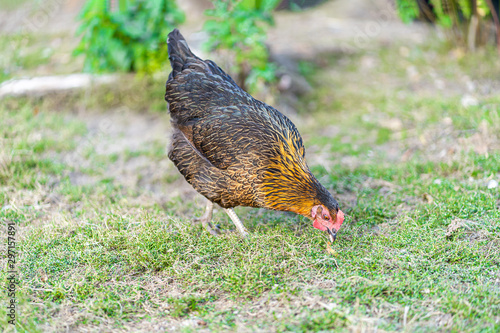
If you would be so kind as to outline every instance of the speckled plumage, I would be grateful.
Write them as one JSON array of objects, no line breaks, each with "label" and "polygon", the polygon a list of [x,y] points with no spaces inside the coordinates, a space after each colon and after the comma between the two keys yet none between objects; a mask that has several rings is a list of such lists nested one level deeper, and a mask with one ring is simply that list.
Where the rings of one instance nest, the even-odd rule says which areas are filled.
[{"label": "speckled plumage", "polygon": [[185,179],[200,193],[213,202],[225,208],[240,206],[261,207],[292,212],[311,217],[311,208],[315,205],[322,204],[336,212],[339,206],[331,195],[316,179],[309,170],[305,160],[305,151],[301,137],[294,124],[285,116],[275,109],[255,99],[238,87],[236,83],[213,62],[209,60],[204,61],[195,56],[177,29],[169,34],[168,47],[172,71],[166,84],[165,99],[169,104],[173,133],[169,156]]}]

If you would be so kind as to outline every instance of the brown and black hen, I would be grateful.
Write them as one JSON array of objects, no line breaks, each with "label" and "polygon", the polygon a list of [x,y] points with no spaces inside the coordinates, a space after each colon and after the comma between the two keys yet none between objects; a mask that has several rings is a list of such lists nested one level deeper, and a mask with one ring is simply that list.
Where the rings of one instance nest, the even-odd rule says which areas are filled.
[{"label": "brown and black hen", "polygon": [[214,202],[224,208],[242,235],[247,235],[247,231],[232,209],[236,206],[262,207],[277,210],[294,212],[313,219],[313,227],[328,232],[332,242],[343,222],[344,216],[337,202],[310,172],[305,159],[305,151],[301,137],[295,125],[285,116],[275,109],[255,99],[243,90],[221,69],[211,60],[202,60],[192,53],[182,35],[175,29],[169,35],[167,43],[172,70],[167,81],[165,98],[168,103],[173,131],[169,156],[185,179],[197,191],[208,199],[207,209],[202,219],[203,224],[211,234],[217,234],[210,224]]}]

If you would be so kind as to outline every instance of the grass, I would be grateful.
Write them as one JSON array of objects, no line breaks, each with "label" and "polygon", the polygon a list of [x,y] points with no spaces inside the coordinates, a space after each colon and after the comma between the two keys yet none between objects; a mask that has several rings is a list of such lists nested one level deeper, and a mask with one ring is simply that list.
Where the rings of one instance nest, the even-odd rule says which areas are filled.
[{"label": "grass", "polygon": [[[248,208],[236,208],[252,235],[243,241],[234,231],[214,238],[191,220],[202,213],[204,201],[188,192],[175,192],[186,186],[164,154],[165,140],[153,137],[133,146],[120,122],[112,121],[116,128],[96,130],[94,123],[101,113],[83,117],[67,112],[74,107],[106,110],[119,107],[113,93],[131,110],[144,110],[131,121],[152,117],[151,124],[169,121],[159,105],[147,106],[163,88],[156,89],[154,82],[132,82],[130,87],[103,87],[96,95],[46,99],[8,99],[0,105],[0,182],[0,220],[16,222],[19,278],[17,330],[23,332],[75,330],[106,331],[243,331],[411,331],[496,332],[500,330],[500,189],[486,187],[490,179],[500,179],[500,101],[497,90],[484,88],[492,79],[498,86],[499,67],[492,50],[473,56],[491,65],[489,72],[474,66],[475,62],[465,58],[449,58],[450,49],[439,44],[428,46],[391,45],[377,51],[335,56],[322,67],[301,63],[302,70],[315,87],[313,94],[303,99],[295,119],[307,145],[309,164],[321,182],[335,193],[347,217],[336,242],[332,245],[335,255],[326,252],[326,238],[305,219],[295,215]],[[453,84],[465,76],[479,87],[472,93],[478,101],[475,106],[463,106],[464,87]],[[234,229],[222,211],[215,212],[215,219],[224,230]],[[0,324],[12,331],[6,320],[6,307],[0,306]],[[152,88],[143,99],[131,96],[134,91],[145,91],[141,85]],[[413,66],[420,76],[409,78],[408,66]],[[373,67],[360,65],[368,57],[377,64]],[[103,149],[111,142],[117,142],[121,149]],[[435,89],[436,79],[445,82],[444,90]],[[0,279],[5,280],[7,272],[1,271]]]},{"label": "grass", "polygon": [[11,10],[15,9],[29,1],[32,2],[34,1],[30,0],[21,0],[17,1],[13,0],[5,0],[0,4],[0,8],[4,10]]},{"label": "grass", "polygon": [[[81,72],[81,68],[83,60],[80,58],[72,56],[75,40],[74,38],[64,33],[49,35],[32,30],[28,18],[22,21],[18,31],[12,33],[0,34],[0,48],[3,50],[0,53],[0,83],[12,79],[16,79],[37,76],[55,75]],[[34,11],[35,14],[40,13],[45,14],[45,11],[40,12]],[[22,0],[22,2],[33,1],[31,0]]]}]

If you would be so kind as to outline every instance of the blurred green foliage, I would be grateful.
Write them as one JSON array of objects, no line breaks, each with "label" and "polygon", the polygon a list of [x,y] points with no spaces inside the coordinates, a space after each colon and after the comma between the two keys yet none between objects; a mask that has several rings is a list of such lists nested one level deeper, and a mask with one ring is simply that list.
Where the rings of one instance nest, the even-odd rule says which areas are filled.
[{"label": "blurred green foliage", "polygon": [[476,10],[479,16],[485,17],[491,14],[491,12],[486,0],[479,0],[475,1],[465,0],[433,0],[426,4],[425,1],[420,1],[420,7],[419,5],[419,1],[409,0],[398,0],[397,3],[398,12],[403,21],[406,23],[423,16],[428,20],[436,23],[446,28],[450,28],[459,24],[470,20]]},{"label": "blurred green foliage", "polygon": [[174,27],[183,22],[185,18],[184,14],[177,6],[175,0],[119,0],[112,2],[100,0],[87,0],[85,5],[79,17],[82,22],[76,34],[82,35],[81,41],[75,50],[74,55],[85,55],[84,71],[91,72],[124,71],[153,72],[165,65],[165,59],[168,59],[166,40],[168,34]]},{"label": "blurred green foliage", "polygon": [[489,38],[484,32],[489,29],[480,29],[482,25],[492,24],[491,21],[496,21],[497,28],[497,32],[500,32],[500,27],[497,20],[498,18],[494,8],[494,0],[435,0],[425,1],[421,0],[417,1],[411,0],[397,0],[396,3],[398,13],[403,22],[408,23],[417,19],[435,23],[445,28],[451,40],[457,45],[466,46],[470,49],[474,49],[477,46],[488,42]]},{"label": "blurred green foliage", "polygon": [[415,1],[403,0],[398,0],[397,2],[396,0],[397,11],[399,16],[404,23],[409,23],[419,17],[419,10],[418,3]]},{"label": "blurred green foliage", "polygon": [[276,68],[275,64],[271,63],[269,57],[269,51],[265,44],[267,28],[274,23],[271,11],[278,5],[279,0],[213,0],[214,8],[205,12],[210,18],[205,22],[204,29],[209,35],[207,45],[210,50],[224,50],[234,54],[235,64],[236,81],[244,90],[254,91],[260,82],[270,82],[275,80]]}]

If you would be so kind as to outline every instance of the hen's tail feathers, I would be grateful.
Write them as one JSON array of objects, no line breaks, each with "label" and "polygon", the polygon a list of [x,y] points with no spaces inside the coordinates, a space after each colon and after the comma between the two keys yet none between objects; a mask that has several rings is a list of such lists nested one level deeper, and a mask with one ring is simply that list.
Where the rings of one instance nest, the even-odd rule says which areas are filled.
[{"label": "hen's tail feathers", "polygon": [[186,62],[188,58],[197,58],[192,52],[189,47],[186,41],[177,28],[173,30],[173,31],[169,33],[167,41],[169,58],[172,69],[171,75],[174,77],[180,72],[182,71],[183,67]]},{"label": "hen's tail feathers", "polygon": [[167,41],[169,58],[172,69],[168,81],[172,80],[179,73],[186,68],[191,68],[200,71],[221,76],[225,80],[234,86],[239,88],[232,78],[227,74],[211,60],[206,60],[204,61],[197,57],[190,49],[185,39],[181,34],[178,29],[175,29],[169,33]]}]

